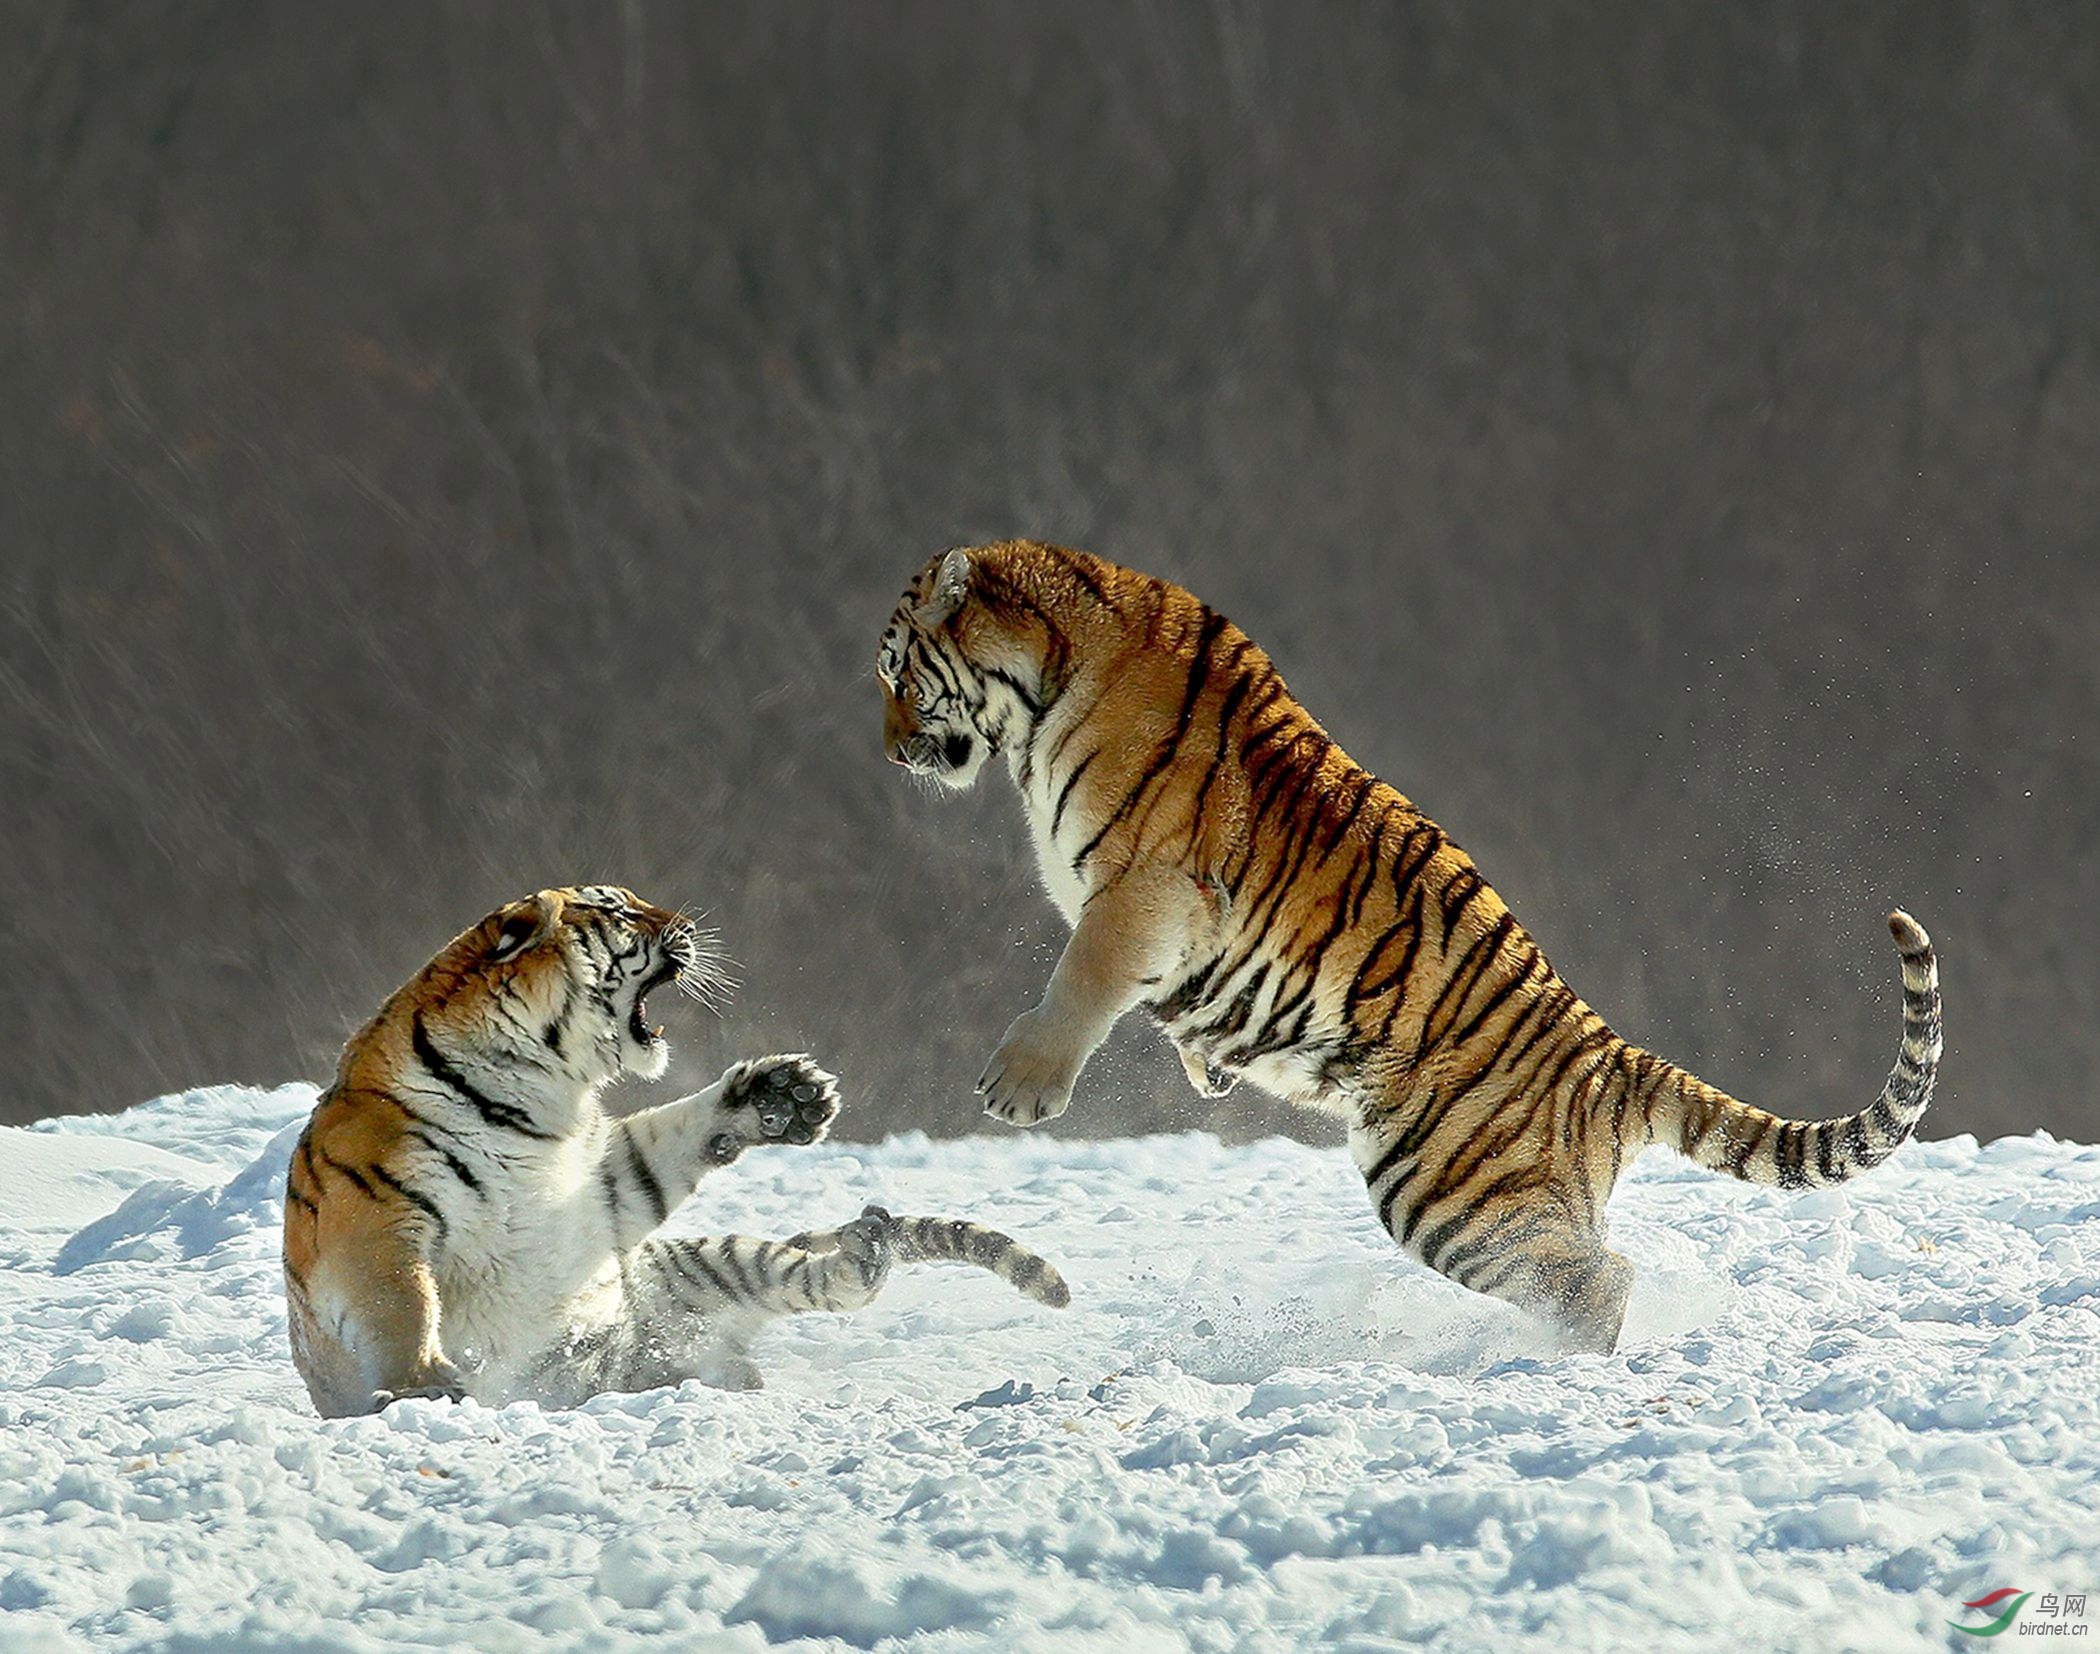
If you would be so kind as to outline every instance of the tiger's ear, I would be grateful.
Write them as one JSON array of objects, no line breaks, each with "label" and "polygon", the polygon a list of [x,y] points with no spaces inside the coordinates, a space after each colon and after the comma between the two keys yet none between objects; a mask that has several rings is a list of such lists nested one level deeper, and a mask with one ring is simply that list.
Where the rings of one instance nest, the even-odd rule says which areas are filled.
[{"label": "tiger's ear", "polygon": [[943,623],[960,610],[967,598],[972,572],[970,556],[966,548],[954,548],[945,555],[938,569],[933,593],[918,609],[916,617],[921,624],[931,627]]},{"label": "tiger's ear", "polygon": [[558,891],[544,890],[520,903],[502,919],[491,960],[498,963],[512,958],[543,941],[559,923],[563,909],[563,899]]}]

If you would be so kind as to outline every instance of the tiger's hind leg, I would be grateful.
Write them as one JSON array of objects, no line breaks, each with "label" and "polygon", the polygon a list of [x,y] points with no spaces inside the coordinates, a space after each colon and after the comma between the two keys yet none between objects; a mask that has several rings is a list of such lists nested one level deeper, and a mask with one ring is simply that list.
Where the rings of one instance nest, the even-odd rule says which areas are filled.
[{"label": "tiger's hind leg", "polygon": [[864,1307],[880,1291],[894,1259],[893,1221],[886,1216],[864,1217],[820,1234],[798,1236],[784,1242],[733,1236],[651,1242],[642,1249],[673,1298],[691,1313],[752,1321],[815,1311],[844,1312]]},{"label": "tiger's hind leg", "polygon": [[1447,1190],[1450,1162],[1400,1134],[1357,1127],[1351,1131],[1351,1147],[1383,1224],[1401,1247],[1461,1286],[1510,1303],[1556,1326],[1575,1350],[1608,1353],[1617,1348],[1633,1276],[1631,1262],[1606,1246],[1601,1231],[1590,1219],[1596,1203],[1543,1182],[1511,1187],[1491,1175],[1468,1179]]},{"label": "tiger's hind leg", "polygon": [[1611,1354],[1618,1346],[1634,1272],[1629,1261],[1591,1235],[1580,1245],[1558,1240],[1519,1252],[1477,1272],[1473,1280],[1460,1279],[1462,1284],[1513,1303],[1558,1326],[1574,1351]]},{"label": "tiger's hind leg", "polygon": [[720,1389],[762,1388],[763,1378],[749,1352],[750,1339],[767,1322],[781,1316],[817,1311],[844,1312],[862,1308],[880,1292],[895,1257],[894,1222],[885,1215],[863,1217],[837,1228],[783,1242],[736,1236],[648,1241],[631,1256],[626,1275],[632,1356],[602,1387],[630,1392],[695,1378]]}]

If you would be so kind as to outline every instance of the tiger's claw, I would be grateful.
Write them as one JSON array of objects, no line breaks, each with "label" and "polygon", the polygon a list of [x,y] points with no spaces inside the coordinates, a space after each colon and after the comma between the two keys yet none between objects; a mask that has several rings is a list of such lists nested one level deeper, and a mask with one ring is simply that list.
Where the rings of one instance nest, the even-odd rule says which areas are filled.
[{"label": "tiger's claw", "polygon": [[1210,1063],[1192,1051],[1176,1047],[1192,1088],[1200,1095],[1208,1099],[1216,1099],[1227,1095],[1239,1082],[1238,1072]]}]

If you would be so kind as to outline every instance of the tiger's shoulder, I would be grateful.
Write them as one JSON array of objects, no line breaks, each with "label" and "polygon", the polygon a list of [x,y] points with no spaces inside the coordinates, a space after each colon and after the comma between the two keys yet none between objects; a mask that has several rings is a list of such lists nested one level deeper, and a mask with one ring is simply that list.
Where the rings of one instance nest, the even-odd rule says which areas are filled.
[{"label": "tiger's shoulder", "polygon": [[398,990],[344,1043],[333,1082],[320,1094],[294,1151],[288,1175],[288,1245],[297,1233],[296,1212],[317,1213],[326,1174],[333,1173],[367,1199],[386,1197],[387,1185],[374,1175],[410,1151],[423,1116],[412,1096],[431,1087],[431,1077],[415,1048],[429,1043],[429,1018],[452,1001],[462,977],[455,954],[470,932],[457,939]]}]

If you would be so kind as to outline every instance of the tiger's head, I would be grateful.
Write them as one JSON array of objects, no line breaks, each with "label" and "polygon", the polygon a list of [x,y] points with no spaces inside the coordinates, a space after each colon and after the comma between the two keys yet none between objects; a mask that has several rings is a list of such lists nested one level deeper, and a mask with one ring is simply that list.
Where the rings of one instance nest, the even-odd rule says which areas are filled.
[{"label": "tiger's head", "polygon": [[966,647],[959,623],[971,596],[973,565],[970,551],[959,547],[933,559],[911,583],[877,646],[876,676],[884,697],[884,749],[890,761],[959,791],[974,785],[988,756],[998,750],[1005,720],[985,671]]},{"label": "tiger's head", "polygon": [[449,1050],[475,1052],[483,1062],[538,1070],[593,1087],[629,1073],[649,1080],[662,1076],[670,1056],[664,1032],[649,1021],[646,997],[659,987],[674,986],[708,1004],[730,985],[724,962],[707,934],[683,915],[652,905],[622,887],[596,885],[543,890],[498,909],[452,942],[417,981],[432,991],[416,995],[421,1023]]}]

